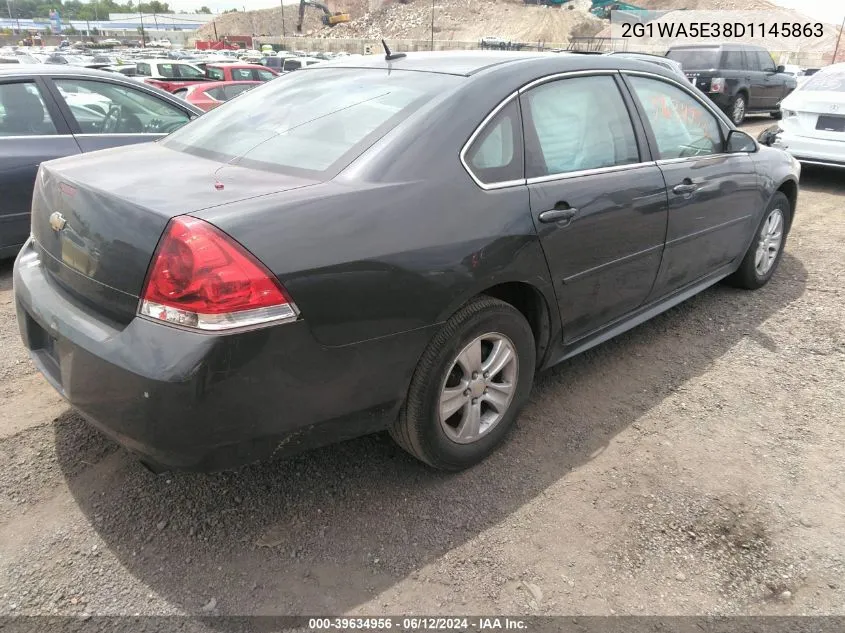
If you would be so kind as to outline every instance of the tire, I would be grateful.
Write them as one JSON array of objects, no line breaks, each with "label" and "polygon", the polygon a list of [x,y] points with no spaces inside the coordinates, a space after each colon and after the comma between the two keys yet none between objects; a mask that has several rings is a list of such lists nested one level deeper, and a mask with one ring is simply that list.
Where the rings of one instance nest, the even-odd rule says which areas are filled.
[{"label": "tire", "polygon": [[[535,341],[531,328],[523,315],[508,303],[486,296],[479,296],[466,304],[447,321],[426,348],[412,378],[407,397],[398,418],[390,429],[391,436],[407,452],[430,466],[441,470],[456,471],[470,467],[490,455],[507,435],[529,394],[533,381],[536,353]],[[493,349],[503,353],[509,344],[513,355],[501,371],[486,378],[480,370],[477,380],[463,367],[480,366],[467,360],[474,358],[480,362],[481,370],[493,357]],[[441,416],[441,396],[447,388],[455,395],[450,404],[461,407],[452,414]],[[476,343],[481,351],[475,356],[463,353],[468,349],[476,350]],[[507,384],[512,386],[506,398],[503,390]],[[481,416],[470,418],[473,410]],[[480,420],[473,427],[470,420]],[[499,399],[498,407],[491,402]]]},{"label": "tire", "polygon": [[747,98],[744,93],[740,92],[739,91],[731,101],[727,111],[728,116],[735,125],[739,126],[745,119],[747,112]]},{"label": "tire", "polygon": [[[753,290],[762,287],[770,280],[778,266],[783,254],[791,218],[791,210],[788,198],[782,192],[777,192],[772,198],[755,233],[754,238],[737,271],[727,278],[728,283],[736,287]],[[771,258],[772,240],[769,230],[771,226],[771,219],[776,211],[780,211],[780,238],[776,253]],[[762,270],[759,264],[763,261],[758,258],[758,251],[769,254],[768,267]],[[768,243],[764,241],[769,234]]]}]

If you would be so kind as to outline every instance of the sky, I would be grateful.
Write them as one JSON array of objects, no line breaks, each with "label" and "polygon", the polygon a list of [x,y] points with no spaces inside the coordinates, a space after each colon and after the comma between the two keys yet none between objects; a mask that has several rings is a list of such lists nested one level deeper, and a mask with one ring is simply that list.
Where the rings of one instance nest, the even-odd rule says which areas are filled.
[{"label": "sky", "polygon": [[[845,4],[840,0],[771,0],[775,3],[788,8],[797,10],[814,19],[836,24],[841,23],[845,14]],[[169,5],[177,10],[191,13],[203,5],[208,6],[212,11],[217,12],[232,8],[252,10],[279,6],[280,0],[169,0]],[[298,0],[284,0],[285,4],[298,4]],[[737,0],[737,9],[741,8],[742,0]]]}]

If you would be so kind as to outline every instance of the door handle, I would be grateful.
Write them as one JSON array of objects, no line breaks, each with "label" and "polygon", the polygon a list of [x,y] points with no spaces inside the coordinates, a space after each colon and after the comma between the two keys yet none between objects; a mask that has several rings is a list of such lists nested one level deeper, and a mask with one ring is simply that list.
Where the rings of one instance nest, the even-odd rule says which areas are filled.
[{"label": "door handle", "polygon": [[540,222],[545,223],[568,222],[572,220],[577,214],[577,209],[569,207],[563,208],[557,208],[562,204],[560,203],[553,209],[545,211],[539,214],[538,218]]},{"label": "door handle", "polygon": [[672,192],[679,195],[684,195],[692,193],[696,191],[699,187],[697,184],[693,183],[691,179],[685,178],[681,183],[673,187]]}]

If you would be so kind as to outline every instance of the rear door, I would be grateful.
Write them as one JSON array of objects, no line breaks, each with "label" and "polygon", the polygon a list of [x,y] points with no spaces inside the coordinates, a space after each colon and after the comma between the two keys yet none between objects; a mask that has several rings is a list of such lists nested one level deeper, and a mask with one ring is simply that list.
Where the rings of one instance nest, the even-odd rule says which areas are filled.
[{"label": "rear door", "polygon": [[630,116],[634,106],[622,89],[617,72],[606,72],[587,76],[575,75],[541,83],[520,94],[526,153],[526,173],[531,209],[555,285],[567,344],[572,342],[640,307],[649,294],[659,269],[667,224],[667,202],[665,185],[659,168],[651,161],[639,120]]},{"label": "rear door", "polygon": [[658,158],[657,163],[665,178],[669,200],[668,223],[665,251],[659,275],[649,299],[657,299],[724,269],[743,255],[754,227],[755,211],[760,205],[757,177],[753,161],[748,154],[729,154],[724,151],[727,126],[705,103],[679,83],[626,71],[625,75],[642,113],[650,144]]},{"label": "rear door", "polygon": [[745,62],[747,66],[747,73],[750,78],[749,93],[749,101],[748,105],[749,109],[765,109],[769,101],[767,78],[762,69],[762,59],[754,49],[745,49]]},{"label": "rear door", "polygon": [[45,161],[79,153],[79,148],[50,94],[39,77],[33,78],[11,78],[0,80],[0,202],[0,254],[13,254],[11,250],[25,242],[30,230],[30,211],[33,187],[39,165]]},{"label": "rear door", "polygon": [[52,88],[82,151],[86,152],[118,146],[153,141],[179,128],[190,120],[191,113],[149,92],[120,83],[97,79],[53,77]]}]

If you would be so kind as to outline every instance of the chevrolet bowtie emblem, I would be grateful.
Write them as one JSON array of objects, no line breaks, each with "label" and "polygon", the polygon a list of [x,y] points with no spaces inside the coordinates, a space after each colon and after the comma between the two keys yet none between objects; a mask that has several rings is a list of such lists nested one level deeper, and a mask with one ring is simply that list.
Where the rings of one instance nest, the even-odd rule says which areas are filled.
[{"label": "chevrolet bowtie emblem", "polygon": [[60,232],[64,228],[66,224],[66,220],[61,213],[55,212],[50,215],[49,219],[49,223],[52,229],[56,232]]}]

